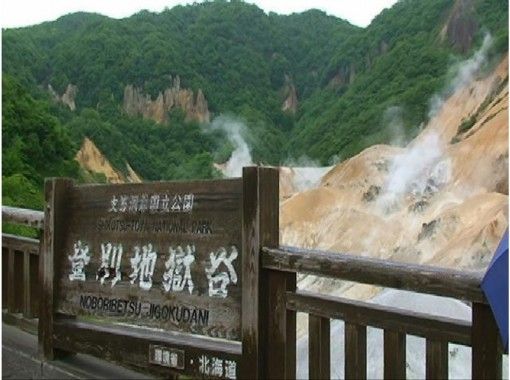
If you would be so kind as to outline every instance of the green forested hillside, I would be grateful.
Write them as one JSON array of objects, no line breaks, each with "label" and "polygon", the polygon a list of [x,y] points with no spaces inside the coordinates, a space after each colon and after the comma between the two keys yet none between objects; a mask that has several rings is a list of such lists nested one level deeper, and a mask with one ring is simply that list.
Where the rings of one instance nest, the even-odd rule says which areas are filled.
[{"label": "green forested hillside", "polygon": [[2,166],[3,200],[4,204],[37,208],[41,208],[43,203],[42,194],[42,188],[45,177],[59,175],[74,177],[79,177],[79,170],[78,165],[73,159],[76,148],[65,128],[64,129],[58,119],[51,114],[51,106],[47,101],[35,99],[22,88],[17,81],[5,73],[2,78]]},{"label": "green forested hillside", "polygon": [[[143,11],[121,21],[96,14],[76,13],[32,27],[3,30],[3,136],[4,194],[8,176],[21,175],[37,188],[46,175],[80,175],[72,160],[84,136],[89,136],[117,167],[123,171],[126,161],[145,179],[209,178],[218,174],[212,169],[212,162],[225,160],[231,148],[220,132],[208,133],[207,127],[186,121],[180,111],[171,112],[168,123],[157,124],[139,117],[129,117],[122,110],[124,87],[130,84],[140,87],[153,97],[169,86],[169,77],[180,76],[182,88],[203,91],[213,117],[225,113],[246,121],[254,161],[275,164],[304,155],[327,164],[336,155],[346,159],[370,144],[388,142],[392,136],[383,116],[388,107],[400,106],[406,134],[411,137],[427,116],[428,98],[444,86],[450,66],[466,57],[478,47],[485,33],[491,33],[494,40],[492,56],[507,49],[508,0],[401,0],[390,9],[385,10],[365,29],[317,10],[286,16],[265,13],[254,5],[236,1],[215,1],[171,8],[158,14]],[[49,84],[61,95],[70,82],[78,87],[75,112],[53,102],[47,90]],[[295,114],[282,110],[288,83],[295,86],[299,103]],[[32,156],[28,148],[41,142]]]},{"label": "green forested hillside", "polygon": [[[303,104],[292,136],[291,145],[295,152],[303,152],[325,163],[335,154],[345,159],[376,143],[388,142],[394,137],[392,129],[383,116],[388,107],[401,106],[404,131],[409,139],[418,132],[419,125],[426,120],[431,96],[446,85],[449,67],[464,59],[480,46],[482,38],[489,33],[493,42],[489,54],[495,56],[506,50],[508,41],[508,1],[464,1],[473,6],[467,11],[459,11],[456,7],[460,2],[437,0],[418,1],[404,0],[379,14],[363,32],[348,40],[337,54],[329,63],[324,75],[323,87]],[[350,85],[330,86],[331,78],[338,72],[355,72],[355,78]],[[455,47],[456,40],[466,39],[463,28],[469,28],[473,22],[473,42],[464,52]],[[464,24],[454,25],[459,31],[448,38],[442,36],[452,14],[464,19]]]}]

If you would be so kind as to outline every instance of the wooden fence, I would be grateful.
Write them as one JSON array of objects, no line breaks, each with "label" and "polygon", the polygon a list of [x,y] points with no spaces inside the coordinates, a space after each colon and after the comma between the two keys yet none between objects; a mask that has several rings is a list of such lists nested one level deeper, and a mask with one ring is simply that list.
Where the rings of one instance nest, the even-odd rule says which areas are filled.
[{"label": "wooden fence", "polygon": [[[40,287],[39,276],[39,261],[40,243],[38,239],[29,238],[3,233],[2,238],[2,293],[3,315],[4,321],[15,324],[24,329],[33,332],[37,332],[37,318],[39,314]],[[31,210],[2,206],[2,213],[3,222],[32,227],[41,233],[44,226],[44,212]]]},{"label": "wooden fence", "polygon": [[[278,246],[278,171],[263,168],[245,168],[243,175],[243,279],[241,320],[242,350],[239,377],[279,379],[296,377],[296,312],[303,312],[309,314],[309,377],[315,379],[329,378],[331,365],[330,342],[330,319],[336,319],[345,321],[345,379],[367,378],[367,326],[384,329],[384,378],[406,378],[406,334],[426,338],[426,375],[427,379],[448,378],[448,342],[472,347],[472,377],[478,379],[496,379],[502,377],[502,349],[496,324],[480,287],[482,275],[422,265],[406,264],[343,254]],[[472,322],[437,316],[338,297],[322,295],[296,289],[296,273],[302,273],[415,292],[455,298],[472,303]],[[44,311],[46,305],[37,305],[40,297],[41,272],[38,278],[39,240],[3,234],[3,290],[2,299],[7,308],[3,315],[5,321],[16,321],[22,325],[34,325],[39,310]],[[44,218],[42,212],[4,207],[2,213],[4,222],[10,222],[42,228]],[[101,355],[101,347],[94,345],[94,354]],[[67,321],[62,321],[58,327],[65,330]],[[118,332],[118,346],[124,344]],[[210,351],[215,349],[211,346],[203,349]]]},{"label": "wooden fence", "polygon": [[282,341],[282,346],[292,350],[286,358],[287,365],[268,369],[267,378],[295,376],[295,338],[291,333],[286,336],[284,331],[295,330],[295,312],[309,313],[309,378],[330,378],[330,319],[339,319],[345,321],[345,379],[362,379],[367,377],[367,347],[366,330],[367,326],[384,329],[384,379],[406,378],[406,334],[426,338],[426,379],[448,379],[448,342],[472,347],[472,377],[478,379],[496,379],[502,377],[502,354],[499,333],[491,311],[480,288],[482,275],[422,265],[405,264],[342,254],[285,247],[271,249],[263,247],[262,252],[262,266],[270,277],[277,273],[294,274],[298,272],[357,282],[454,298],[472,302],[472,323],[461,320],[413,312],[401,309],[348,299],[280,288],[274,298],[280,300],[279,306],[286,311],[286,318],[273,327],[273,334],[278,336],[274,341]]}]

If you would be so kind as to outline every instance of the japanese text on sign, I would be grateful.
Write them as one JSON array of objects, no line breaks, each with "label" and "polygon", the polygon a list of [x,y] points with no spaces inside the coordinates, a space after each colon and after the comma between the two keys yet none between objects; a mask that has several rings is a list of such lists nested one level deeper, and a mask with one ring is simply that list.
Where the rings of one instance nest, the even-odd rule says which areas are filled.
[{"label": "japanese text on sign", "polygon": [[145,193],[144,194],[124,195],[113,195],[110,202],[110,207],[107,212],[114,213],[188,213],[193,210],[194,194],[154,194],[150,195]]},{"label": "japanese text on sign", "polygon": [[[179,292],[186,291],[192,294],[194,289],[194,284],[190,267],[195,264],[196,249],[193,244],[169,246],[167,258],[163,257],[165,270],[162,276],[162,285],[165,292]],[[224,298],[228,297],[228,285],[237,284],[237,275],[233,262],[238,258],[238,252],[236,246],[231,246],[229,250],[223,247],[209,253],[209,263],[204,269],[204,274],[208,281],[208,296],[213,297]],[[158,253],[152,243],[141,246],[137,245],[133,247],[129,261],[131,268],[131,272],[128,276],[131,285],[139,286],[142,290],[150,290],[153,285],[153,279]],[[112,288],[119,282],[123,280],[122,276],[121,261],[124,251],[122,244],[118,243],[107,242],[101,244],[101,264],[94,278],[102,285],[109,283]],[[86,274],[85,270],[91,259],[93,253],[88,245],[80,240],[74,244],[73,255],[69,255],[68,259],[71,265],[69,276],[70,281],[86,281]]]}]

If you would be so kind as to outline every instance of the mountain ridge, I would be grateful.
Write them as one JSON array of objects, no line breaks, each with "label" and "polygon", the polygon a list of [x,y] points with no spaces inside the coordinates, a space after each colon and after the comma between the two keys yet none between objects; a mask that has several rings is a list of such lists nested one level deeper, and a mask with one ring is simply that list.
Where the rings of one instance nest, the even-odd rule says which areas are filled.
[{"label": "mountain ridge", "polygon": [[[249,144],[254,162],[278,165],[305,155],[323,164],[329,164],[351,157],[370,145],[391,142],[393,133],[387,110],[399,108],[403,140],[410,141],[428,118],[428,99],[447,81],[450,67],[461,61],[479,46],[488,31],[494,39],[487,61],[493,62],[506,51],[508,11],[506,1],[456,0],[403,0],[383,11],[365,28],[356,27],[345,21],[316,10],[285,16],[264,12],[254,5],[238,2],[217,1],[177,7],[158,13],[142,11],[128,18],[118,20],[97,14],[77,13],[35,26],[3,30],[3,75],[19,84],[30,97],[47,104],[48,111],[58,122],[61,131],[71,139],[69,156],[74,156],[85,137],[92,139],[115,167],[124,168],[127,161],[146,180],[210,178],[218,175],[211,163],[226,161],[233,149],[224,132],[212,131],[200,124],[223,114],[233,115],[246,123],[245,138]],[[202,94],[199,116],[194,119],[177,107],[157,107],[157,123],[142,118],[143,112],[126,113],[123,103],[126,86],[131,86],[153,101],[168,88],[169,78],[180,77],[180,88]],[[47,91],[49,84],[56,94],[64,94],[73,86],[71,110],[52,102],[55,97]],[[8,161],[3,164],[8,174],[20,171]],[[12,151],[12,140],[4,139],[3,149]],[[11,130],[11,120],[4,119],[4,129]],[[29,136],[21,134],[23,142]]]}]

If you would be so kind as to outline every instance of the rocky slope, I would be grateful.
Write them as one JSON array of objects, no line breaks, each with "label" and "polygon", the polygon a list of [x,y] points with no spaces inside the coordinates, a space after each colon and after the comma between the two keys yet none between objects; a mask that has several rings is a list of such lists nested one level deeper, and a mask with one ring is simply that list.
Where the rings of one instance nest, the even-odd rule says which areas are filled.
[{"label": "rocky slope", "polygon": [[139,176],[131,167],[128,162],[126,165],[126,170],[128,174],[126,175],[114,168],[103,154],[97,147],[91,139],[85,138],[81,147],[74,159],[79,163],[81,168],[90,176],[90,180],[94,182],[94,176],[98,174],[98,173],[104,175],[108,183],[124,183],[128,182],[133,183],[138,183],[143,181]]},{"label": "rocky slope", "polygon": [[[317,188],[296,194],[281,204],[281,244],[378,257],[385,259],[477,270],[485,268],[508,224],[508,55],[487,75],[476,74],[466,83],[458,84],[451,95],[442,100],[431,114],[430,120],[419,136],[404,148],[382,145],[373,146],[336,166],[325,175]],[[300,286],[333,293],[344,293],[347,288],[331,281],[303,278]],[[374,289],[360,286],[348,291],[355,297],[368,298],[374,295]]]}]

